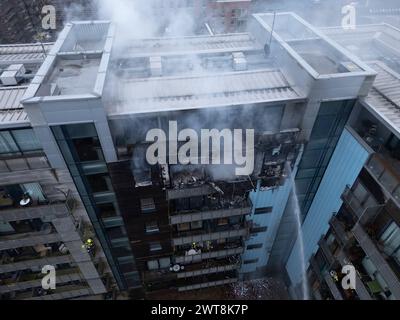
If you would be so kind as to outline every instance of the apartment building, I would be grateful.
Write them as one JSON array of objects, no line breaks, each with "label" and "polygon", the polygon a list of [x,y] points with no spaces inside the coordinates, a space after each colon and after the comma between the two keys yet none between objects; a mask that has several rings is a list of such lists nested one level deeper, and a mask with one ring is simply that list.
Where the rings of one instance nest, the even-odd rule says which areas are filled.
[{"label": "apartment building", "polygon": [[[126,47],[112,47],[119,33],[108,21],[73,22],[67,25],[35,74],[22,98],[25,125],[33,129],[49,165],[48,171],[62,173],[70,190],[93,234],[119,290],[129,292],[133,298],[162,296],[165,292],[181,292],[220,285],[265,276],[271,263],[281,264],[280,254],[272,255],[289,246],[288,242],[275,245],[282,235],[293,235],[292,230],[282,228],[282,219],[294,215],[289,208],[292,201],[293,180],[305,187],[297,189],[303,213],[313,200],[317,189],[335,150],[340,147],[342,136],[348,134],[344,128],[357,100],[367,96],[376,74],[373,69],[294,14],[279,14],[271,36],[273,14],[256,14],[251,19],[249,32],[225,35],[140,39],[126,43]],[[165,164],[149,164],[145,156],[150,144],[146,139],[147,132],[156,128],[169,132],[191,129],[189,137],[201,134],[201,129],[255,129],[254,169],[252,174],[237,177],[234,165],[202,165],[204,154],[190,154],[190,164],[184,165],[174,160],[177,156],[170,153]],[[187,138],[169,136],[167,143],[181,148]],[[45,193],[45,182],[39,183]]]},{"label": "apartment building", "polygon": [[[399,125],[400,53],[400,30],[386,24],[358,26],[355,30],[344,30],[340,28],[332,28],[324,29],[325,34],[339,43],[352,53],[358,56],[376,72],[377,76],[367,97],[358,100],[346,128],[348,137],[342,137],[342,147],[336,150],[334,156],[335,161],[331,163],[304,221],[302,227],[304,236],[307,277],[311,299],[337,299],[390,300],[399,299],[400,277],[399,243],[400,191],[399,171],[400,129]],[[296,297],[302,297],[301,275],[297,269],[299,254],[297,241],[291,253],[286,265],[293,289],[292,294]],[[356,290],[344,290],[341,284],[342,274],[341,270],[344,265],[354,265],[356,272]]]},{"label": "apartment building", "polygon": [[[22,99],[38,74],[38,70],[53,47],[52,43],[38,44],[0,45],[0,52],[0,274],[0,299],[24,299],[41,300],[70,299],[87,296],[102,298],[112,295],[117,286],[103,251],[84,206],[82,200],[68,171],[52,167],[40,141],[35,134],[27,114],[22,105]],[[42,286],[42,279],[46,274],[41,271],[46,265],[55,268],[56,289],[46,290]]]}]

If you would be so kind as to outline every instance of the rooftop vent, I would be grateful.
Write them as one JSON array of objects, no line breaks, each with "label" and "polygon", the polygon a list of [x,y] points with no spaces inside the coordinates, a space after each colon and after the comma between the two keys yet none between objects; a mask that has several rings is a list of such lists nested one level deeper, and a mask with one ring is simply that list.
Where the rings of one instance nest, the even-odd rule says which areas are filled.
[{"label": "rooftop vent", "polygon": [[13,64],[6,68],[2,74],[1,73],[0,79],[1,83],[5,86],[13,86],[18,85],[18,83],[22,80],[22,76],[26,73],[25,68],[23,64]]},{"label": "rooftop vent", "polygon": [[162,76],[162,66],[161,57],[159,56],[154,56],[149,58],[150,70],[151,76],[156,77],[158,77]]},{"label": "rooftop vent", "polygon": [[233,69],[236,71],[243,71],[247,70],[247,61],[245,56],[243,52],[234,52],[236,53],[232,53],[233,63]]}]

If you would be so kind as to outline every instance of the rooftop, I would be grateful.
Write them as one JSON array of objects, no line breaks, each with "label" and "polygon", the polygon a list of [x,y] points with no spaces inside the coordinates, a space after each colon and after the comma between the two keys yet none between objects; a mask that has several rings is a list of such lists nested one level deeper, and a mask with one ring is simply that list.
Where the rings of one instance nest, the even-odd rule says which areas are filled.
[{"label": "rooftop", "polygon": [[44,60],[46,55],[52,47],[52,43],[19,44],[0,45],[0,74],[7,74],[7,69],[11,66],[21,64],[25,66],[25,73],[16,85],[9,86],[5,86],[0,83],[0,126],[2,127],[24,125],[29,124],[29,119],[23,108],[21,101],[32,79]]},{"label": "rooftop", "polygon": [[372,70],[354,55],[351,54],[328,37],[296,14],[291,12],[281,12],[277,13],[262,13],[253,15],[272,35],[274,40],[284,47],[298,62],[312,74],[314,78],[325,78],[340,74],[348,73],[371,72]]},{"label": "rooftop", "polygon": [[124,81],[119,82],[111,80],[106,90],[112,100],[106,106],[110,115],[119,114],[127,114],[198,108],[199,106],[206,107],[246,104],[269,101],[304,99],[301,95],[291,88],[284,76],[279,70],[266,69],[261,70],[238,72],[228,72],[224,73],[182,77],[162,77]]},{"label": "rooftop", "polygon": [[76,21],[68,23],[59,36],[56,42],[32,82],[32,84],[24,97],[24,103],[28,103],[38,101],[38,99],[49,101],[63,99],[82,99],[82,94],[87,98],[98,98],[102,94],[104,79],[104,75],[107,68],[113,34],[113,29],[108,21]]},{"label": "rooftop", "polygon": [[53,44],[51,43],[44,43],[43,45],[39,43],[33,44],[14,44],[0,45],[0,69],[5,65],[16,64],[34,64],[43,62],[45,55],[43,49],[47,52],[50,50]]},{"label": "rooftop", "polygon": [[325,33],[362,59],[378,73],[372,88],[367,96],[363,101],[364,105],[387,125],[393,133],[400,137],[400,34],[400,30],[384,23],[377,25],[368,25],[358,26],[353,30],[345,30],[341,28],[330,28],[322,29]]},{"label": "rooftop", "polygon": [[230,34],[210,36],[209,35],[197,36],[192,36],[177,38],[160,38],[144,39],[131,41],[129,45],[120,55],[121,59],[125,57],[129,58],[152,56],[184,55],[191,54],[205,54],[241,51],[263,50],[261,49],[263,48],[250,33],[241,33],[237,34]]}]

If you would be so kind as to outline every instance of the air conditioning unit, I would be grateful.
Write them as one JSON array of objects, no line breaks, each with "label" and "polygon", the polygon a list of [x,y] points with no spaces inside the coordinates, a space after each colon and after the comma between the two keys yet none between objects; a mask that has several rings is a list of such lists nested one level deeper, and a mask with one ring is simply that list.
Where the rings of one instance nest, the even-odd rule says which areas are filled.
[{"label": "air conditioning unit", "polygon": [[23,64],[15,64],[8,66],[3,72],[0,77],[0,82],[5,86],[13,86],[18,85],[18,83],[22,80],[22,76],[26,73],[25,68]]}]

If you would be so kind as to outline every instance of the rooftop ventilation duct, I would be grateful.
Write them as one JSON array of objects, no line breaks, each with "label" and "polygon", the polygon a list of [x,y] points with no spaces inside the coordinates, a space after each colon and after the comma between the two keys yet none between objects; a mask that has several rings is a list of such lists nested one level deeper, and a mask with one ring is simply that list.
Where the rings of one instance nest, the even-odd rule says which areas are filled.
[{"label": "rooftop ventilation duct", "polygon": [[233,65],[233,69],[236,71],[243,71],[247,70],[247,61],[245,56],[243,52],[234,52],[233,54],[232,52]]},{"label": "rooftop ventilation duct", "polygon": [[1,75],[0,78],[0,82],[5,86],[13,86],[18,85],[18,83],[24,78],[22,78],[25,73],[25,68],[23,64],[15,64],[8,66]]},{"label": "rooftop ventilation duct", "polygon": [[150,70],[151,76],[156,77],[158,77],[162,76],[162,66],[161,57],[159,56],[154,56],[149,58]]}]

